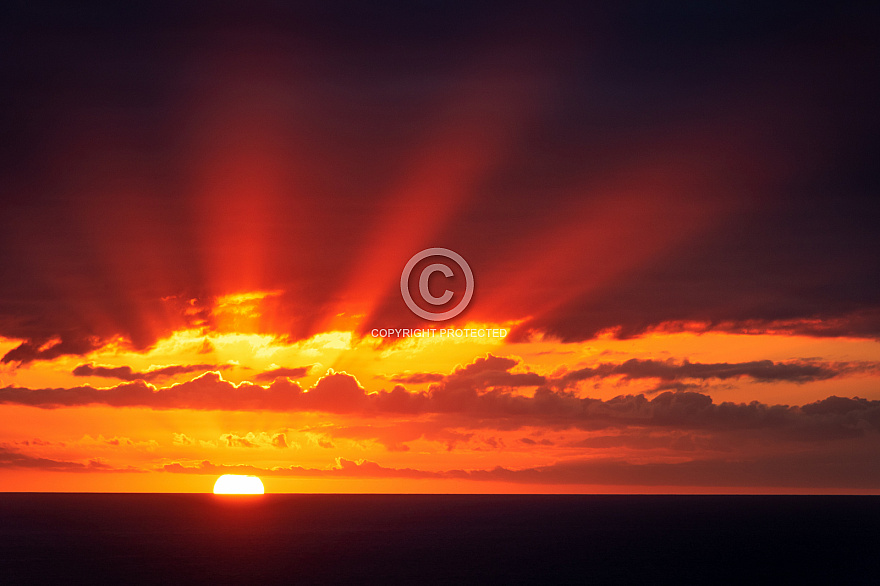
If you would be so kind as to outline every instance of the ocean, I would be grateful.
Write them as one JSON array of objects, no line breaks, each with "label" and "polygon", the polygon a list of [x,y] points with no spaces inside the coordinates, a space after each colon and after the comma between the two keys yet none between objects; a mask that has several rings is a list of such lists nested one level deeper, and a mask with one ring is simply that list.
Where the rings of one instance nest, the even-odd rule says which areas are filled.
[{"label": "ocean", "polygon": [[880,584],[880,498],[867,496],[402,495],[275,495],[227,497],[204,494],[103,494],[1,493],[0,498],[0,584],[646,584],[675,581],[681,584],[781,583]]}]

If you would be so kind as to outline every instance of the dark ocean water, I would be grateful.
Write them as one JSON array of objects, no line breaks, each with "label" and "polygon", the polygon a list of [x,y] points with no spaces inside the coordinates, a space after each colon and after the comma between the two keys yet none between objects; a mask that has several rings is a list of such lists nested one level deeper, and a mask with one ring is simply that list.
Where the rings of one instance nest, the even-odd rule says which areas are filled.
[{"label": "dark ocean water", "polygon": [[880,497],[753,496],[267,495],[260,497],[221,497],[210,495],[122,494],[38,494],[0,493],[0,584],[536,584],[771,583],[880,584]]}]

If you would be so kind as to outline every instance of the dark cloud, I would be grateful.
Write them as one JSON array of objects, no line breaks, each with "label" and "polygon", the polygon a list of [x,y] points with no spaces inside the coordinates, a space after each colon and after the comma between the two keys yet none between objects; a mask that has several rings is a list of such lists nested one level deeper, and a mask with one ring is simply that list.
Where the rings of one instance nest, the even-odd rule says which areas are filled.
[{"label": "dark cloud", "polygon": [[0,403],[29,405],[45,408],[55,408],[88,405],[108,405],[118,407],[144,407],[158,409],[241,410],[271,411],[308,410],[342,413],[361,413],[367,411],[376,398],[368,395],[355,378],[345,373],[331,372],[319,380],[306,392],[298,384],[283,377],[277,379],[267,388],[247,382],[237,385],[224,380],[215,372],[208,372],[189,381],[164,388],[155,388],[141,379],[106,389],[96,389],[88,385],[72,388],[32,389],[9,387],[0,389]]},{"label": "dark cloud", "polygon": [[0,446],[0,468],[13,468],[32,469],[62,472],[146,472],[132,467],[117,468],[109,465],[97,459],[92,459],[84,463],[78,462],[62,461],[26,455],[15,450]]},{"label": "dark cloud", "polygon": [[284,377],[292,379],[297,379],[305,377],[313,366],[302,366],[304,367],[288,368],[284,368],[284,367],[262,372],[254,376],[254,382],[270,382],[279,377]]},{"label": "dark cloud", "polygon": [[444,378],[441,385],[445,390],[464,389],[483,389],[489,387],[506,387],[504,388],[539,386],[546,382],[545,377],[530,372],[522,373],[511,373],[510,369],[517,365],[518,361],[510,358],[499,357],[489,354],[485,357],[477,357],[473,363],[457,369],[451,374]]},{"label": "dark cloud", "polygon": [[77,366],[72,372],[73,375],[81,377],[93,376],[97,377],[114,378],[127,381],[133,381],[138,380],[151,381],[183,374],[198,372],[227,370],[234,367],[230,365],[197,364],[193,365],[174,365],[143,372],[135,372],[128,366],[113,367],[99,366],[90,363]]},{"label": "dark cloud", "polygon": [[37,360],[51,360],[60,356],[72,354],[77,355],[83,355],[99,348],[101,345],[97,339],[79,339],[66,337],[51,339],[41,337],[32,342],[24,342],[4,355],[2,359],[3,363],[17,362],[28,363]]},{"label": "dark cloud", "polygon": [[828,379],[858,371],[878,368],[877,364],[823,363],[803,361],[775,362],[767,360],[738,363],[692,363],[686,360],[679,363],[671,359],[666,361],[631,359],[619,364],[601,364],[595,367],[585,368],[567,373],[559,379],[559,384],[565,385],[585,379],[621,376],[627,379],[658,379],[665,382],[669,382],[681,379],[694,379],[699,380],[716,379],[723,380],[747,377],[759,382],[788,382],[803,383]]},{"label": "dark cloud", "polygon": [[400,374],[390,377],[390,381],[405,384],[419,384],[439,382],[445,378],[445,375],[438,373],[412,373],[408,374]]},{"label": "dark cloud", "polygon": [[802,409],[805,413],[812,414],[828,414],[843,415],[870,410],[874,406],[875,402],[866,399],[838,397],[835,396],[803,406]]},{"label": "dark cloud", "polygon": [[29,468],[44,469],[62,471],[81,471],[87,468],[85,464],[73,462],[59,461],[43,458],[27,456],[16,451],[0,447],[0,467],[7,468]]},{"label": "dark cloud", "polygon": [[34,390],[10,387],[0,389],[0,401],[5,403],[31,405],[44,408],[55,408],[85,405],[108,405],[118,407],[144,407],[156,409],[281,410],[292,407],[295,396],[303,391],[295,384],[289,388],[273,385],[270,391],[248,383],[237,386],[221,379],[218,373],[209,372],[186,382],[163,389],[157,389],[142,380],[138,380],[107,389],[96,389],[90,386]]},{"label": "dark cloud", "polygon": [[658,393],[664,391],[672,391],[676,392],[691,391],[698,391],[702,388],[700,384],[685,383],[676,381],[668,381],[666,382],[662,382],[649,391],[649,393]]}]

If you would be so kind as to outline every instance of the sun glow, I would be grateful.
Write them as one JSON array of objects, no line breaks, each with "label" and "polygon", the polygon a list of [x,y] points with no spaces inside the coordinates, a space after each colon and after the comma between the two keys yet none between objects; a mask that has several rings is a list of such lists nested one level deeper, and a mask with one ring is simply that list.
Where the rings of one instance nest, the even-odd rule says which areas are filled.
[{"label": "sun glow", "polygon": [[258,477],[249,475],[237,475],[227,474],[219,477],[215,483],[213,491],[214,494],[264,494],[264,487],[261,481]]}]

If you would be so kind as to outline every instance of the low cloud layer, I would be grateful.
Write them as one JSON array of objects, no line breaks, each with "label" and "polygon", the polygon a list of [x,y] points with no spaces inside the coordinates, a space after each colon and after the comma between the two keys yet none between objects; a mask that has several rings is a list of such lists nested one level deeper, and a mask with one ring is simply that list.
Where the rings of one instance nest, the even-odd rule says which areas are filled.
[{"label": "low cloud layer", "polygon": [[699,380],[717,379],[722,380],[749,378],[759,382],[786,382],[803,383],[824,380],[855,372],[876,372],[880,370],[876,364],[827,363],[806,361],[775,362],[768,360],[734,363],[692,363],[686,360],[679,363],[671,359],[666,361],[631,359],[621,364],[601,364],[595,367],[579,369],[562,376],[559,382],[564,386],[581,380],[619,376],[629,379],[657,379],[665,382],[684,379]]},{"label": "low cloud layer", "polygon": [[488,469],[432,471],[409,468],[384,467],[373,461],[354,461],[338,458],[335,465],[327,468],[310,468],[298,466],[267,468],[245,465],[221,465],[206,461],[196,464],[171,463],[161,469],[170,473],[218,475],[228,473],[286,477],[362,479],[380,478],[458,480],[543,485],[569,485],[671,487],[726,487],[827,489],[832,488],[869,489],[880,487],[880,470],[875,464],[880,450],[850,454],[822,454],[802,453],[737,460],[701,459],[675,463],[634,463],[614,459],[568,460],[545,466],[516,469],[497,467]]},{"label": "low cloud layer", "polygon": [[148,472],[132,467],[119,468],[111,466],[98,459],[91,459],[86,462],[65,461],[27,455],[17,450],[0,445],[0,468],[38,470],[60,472],[74,472],[78,473],[97,472]]},{"label": "low cloud layer", "polygon": [[76,367],[72,372],[73,376],[84,377],[102,377],[130,381],[140,380],[149,381],[172,377],[177,375],[198,372],[227,370],[234,367],[230,365],[197,364],[193,365],[174,365],[142,372],[133,371],[129,366],[110,367],[106,366],[98,366],[88,363]]},{"label": "low cloud layer", "polygon": [[683,377],[695,379],[749,377],[759,381],[775,380],[801,382],[826,379],[853,369],[852,365],[842,366],[829,363],[776,363],[765,361],[731,364],[713,364],[636,361],[579,370],[551,379],[529,372],[513,372],[519,366],[516,360],[488,355],[450,373],[424,391],[410,391],[399,385],[388,391],[368,392],[352,374],[330,371],[307,390],[287,377],[276,378],[267,388],[247,382],[236,385],[225,380],[216,372],[210,372],[183,383],[160,389],[140,379],[104,390],[86,386],[71,388],[33,389],[10,387],[0,389],[0,403],[26,405],[47,409],[92,405],[162,409],[299,412],[321,412],[357,416],[404,418],[422,416],[445,419],[447,427],[542,426],[592,429],[637,426],[727,430],[738,429],[777,429],[806,438],[825,439],[858,436],[876,431],[880,425],[880,401],[835,397],[801,406],[724,402],[716,404],[709,395],[691,391],[664,391],[651,398],[642,394],[622,395],[606,400],[581,396],[568,387],[581,378],[607,376],[646,377],[667,381]]}]

